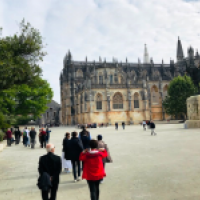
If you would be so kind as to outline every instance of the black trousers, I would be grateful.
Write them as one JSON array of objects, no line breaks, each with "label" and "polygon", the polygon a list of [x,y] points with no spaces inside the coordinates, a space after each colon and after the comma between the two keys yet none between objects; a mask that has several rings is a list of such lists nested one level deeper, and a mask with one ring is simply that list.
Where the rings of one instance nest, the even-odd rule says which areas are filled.
[{"label": "black trousers", "polygon": [[43,148],[44,147],[45,149],[46,145],[46,136],[41,136],[41,147]]},{"label": "black trousers", "polygon": [[[42,199],[45,200],[56,200],[56,196],[58,188],[58,184],[54,185],[53,185],[51,189],[49,190],[51,191],[42,191]],[[50,199],[49,196],[49,192],[50,194]]]},{"label": "black trousers", "polygon": [[76,167],[77,164],[78,172],[78,177],[82,176],[81,175],[80,162],[79,160],[75,161],[77,160],[71,160],[73,169],[74,180],[77,180],[77,176]]},{"label": "black trousers", "polygon": [[35,146],[35,138],[31,138],[31,148],[34,148]]},{"label": "black trousers", "polygon": [[19,135],[15,135],[15,144],[19,144]]},{"label": "black trousers", "polygon": [[99,200],[99,188],[100,180],[94,180],[96,181],[92,180],[87,180],[88,185],[90,190],[90,194],[91,200]]},{"label": "black trousers", "polygon": [[11,146],[11,139],[7,139],[7,146]]}]

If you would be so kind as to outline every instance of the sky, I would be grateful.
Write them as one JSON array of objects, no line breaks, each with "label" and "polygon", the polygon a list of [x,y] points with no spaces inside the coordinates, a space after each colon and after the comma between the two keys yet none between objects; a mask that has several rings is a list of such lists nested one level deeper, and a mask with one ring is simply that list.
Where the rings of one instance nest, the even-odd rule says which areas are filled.
[{"label": "sky", "polygon": [[147,44],[149,56],[153,58],[154,63],[161,63],[163,58],[165,64],[170,62],[170,58],[176,60],[176,56],[177,40],[179,35],[183,46],[184,54],[187,55],[187,48],[191,45],[195,50],[200,48],[200,1],[194,0],[0,0],[0,25],[3,29],[2,36],[12,35],[19,31],[19,24],[23,18],[34,27],[39,29],[44,39],[44,44],[47,44],[45,50],[48,54],[40,64],[43,70],[43,78],[49,82],[54,92],[54,99],[60,104],[60,94],[59,79],[60,73],[63,67],[63,58],[70,49],[74,61],[84,61],[86,56],[89,61],[99,60],[100,55],[102,59],[106,58],[107,61],[112,61],[113,57],[117,58],[119,62],[124,62],[128,57],[128,62],[137,62],[139,57],[143,61],[144,44]]}]

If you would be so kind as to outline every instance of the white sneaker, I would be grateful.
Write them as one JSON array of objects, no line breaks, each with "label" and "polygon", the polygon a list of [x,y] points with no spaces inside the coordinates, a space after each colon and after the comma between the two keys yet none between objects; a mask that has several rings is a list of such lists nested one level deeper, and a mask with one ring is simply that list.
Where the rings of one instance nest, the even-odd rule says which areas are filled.
[{"label": "white sneaker", "polygon": [[75,184],[77,181],[78,180],[74,180]]},{"label": "white sneaker", "polygon": [[81,181],[81,177],[78,177],[77,181]]}]

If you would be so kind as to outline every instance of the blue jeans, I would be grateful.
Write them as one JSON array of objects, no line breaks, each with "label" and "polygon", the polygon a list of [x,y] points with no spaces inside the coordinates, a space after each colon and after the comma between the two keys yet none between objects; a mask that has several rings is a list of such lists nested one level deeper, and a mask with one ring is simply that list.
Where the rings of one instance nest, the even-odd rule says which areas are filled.
[{"label": "blue jeans", "polygon": [[30,146],[30,139],[31,138],[27,137],[27,141],[26,146]]}]

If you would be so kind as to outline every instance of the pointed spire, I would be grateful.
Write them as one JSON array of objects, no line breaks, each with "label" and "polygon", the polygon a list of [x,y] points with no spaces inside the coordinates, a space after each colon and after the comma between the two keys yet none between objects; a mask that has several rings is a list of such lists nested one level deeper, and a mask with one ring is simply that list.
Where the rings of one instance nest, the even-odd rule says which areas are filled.
[{"label": "pointed spire", "polygon": [[196,55],[194,56],[199,57],[198,49],[196,49]]},{"label": "pointed spire", "polygon": [[87,55],[86,57],[86,64],[87,62]]},{"label": "pointed spire", "polygon": [[144,50],[144,58],[143,62],[144,64],[148,64],[149,62],[149,56],[146,44],[145,43]]},{"label": "pointed spire", "polygon": [[162,64],[164,64],[164,60],[162,58]]},{"label": "pointed spire", "polygon": [[128,63],[128,60],[126,56],[126,63]]},{"label": "pointed spire", "polygon": [[183,59],[184,58],[182,46],[180,38],[178,37],[177,51],[177,61],[179,61]]},{"label": "pointed spire", "polygon": [[99,61],[101,64],[102,60],[101,57],[99,55]]},{"label": "pointed spire", "polygon": [[138,58],[138,64],[141,64],[140,58]]},{"label": "pointed spire", "polygon": [[70,49],[68,52],[68,60],[71,60],[71,56],[72,58],[71,54]]}]

